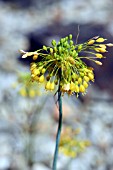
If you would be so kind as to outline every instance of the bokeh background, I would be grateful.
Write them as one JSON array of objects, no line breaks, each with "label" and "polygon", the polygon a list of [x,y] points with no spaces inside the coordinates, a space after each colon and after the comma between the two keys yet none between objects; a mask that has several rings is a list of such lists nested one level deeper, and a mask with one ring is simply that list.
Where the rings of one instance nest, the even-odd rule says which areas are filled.
[{"label": "bokeh background", "polygon": [[[78,25],[80,30],[78,42],[83,42],[94,36],[98,35],[108,39],[108,42],[113,43],[113,0],[48,0],[0,0],[0,170],[51,170],[55,144],[55,137],[57,129],[58,119],[58,113],[53,96],[54,94],[45,93],[41,88],[37,86],[37,97],[34,97],[33,91],[29,97],[21,90],[24,86],[24,78],[20,79],[20,73],[29,73],[29,65],[32,61],[31,58],[25,59],[22,60],[19,52],[19,48],[28,51],[35,50],[42,47],[44,44],[49,45],[52,39],[60,40],[58,39],[72,33],[75,40],[78,33]],[[103,66],[97,66],[92,63],[90,63],[95,69],[95,83],[90,86],[86,95],[77,99],[74,95],[72,97],[64,96],[63,99],[63,127],[69,126],[76,130],[78,128],[80,129],[80,133],[75,137],[81,140],[87,139],[91,142],[91,146],[86,149],[83,153],[78,154],[76,158],[71,158],[59,153],[58,170],[113,170],[113,48],[110,48],[108,53],[106,53],[107,58],[103,62]]]}]

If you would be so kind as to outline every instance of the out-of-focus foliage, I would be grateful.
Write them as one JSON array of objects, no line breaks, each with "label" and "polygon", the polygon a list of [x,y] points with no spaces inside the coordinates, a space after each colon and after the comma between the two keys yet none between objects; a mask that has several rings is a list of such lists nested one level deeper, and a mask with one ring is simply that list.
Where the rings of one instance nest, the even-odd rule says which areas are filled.
[{"label": "out-of-focus foliage", "polygon": [[17,82],[16,82],[12,85],[13,87],[18,89],[18,92],[21,96],[26,97],[32,98],[38,96],[42,94],[41,90],[43,85],[44,84],[37,84],[36,82],[32,82],[31,80],[31,76],[30,73],[26,73],[20,72],[22,73],[18,73],[17,75],[18,79],[17,77]]},{"label": "out-of-focus foliage", "polygon": [[89,140],[81,140],[77,138],[77,134],[81,133],[80,132],[80,129],[73,130],[71,127],[66,127],[63,131],[61,135],[60,146],[59,145],[60,152],[61,152],[65,155],[73,158],[75,157],[82,152],[84,152],[87,147],[91,145],[91,144]]}]

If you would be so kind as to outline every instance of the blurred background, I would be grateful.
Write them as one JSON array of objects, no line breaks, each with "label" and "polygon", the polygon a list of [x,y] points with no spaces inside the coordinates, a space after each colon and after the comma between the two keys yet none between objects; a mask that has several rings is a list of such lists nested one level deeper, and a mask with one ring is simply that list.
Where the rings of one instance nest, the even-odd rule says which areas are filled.
[{"label": "blurred background", "polygon": [[[57,42],[60,38],[72,33],[75,41],[78,33],[78,25],[80,30],[78,41],[78,43],[83,42],[93,37],[98,35],[108,39],[108,42],[113,43],[113,0],[48,0],[0,0],[0,170],[50,170],[52,163],[55,145],[55,139],[58,122],[58,113],[54,98],[54,94],[50,94],[43,91],[43,87],[40,87],[36,84],[32,85],[28,83],[27,90],[26,87],[26,82],[29,82],[29,77],[25,75],[29,72],[29,66],[32,61],[30,58],[22,59],[19,50],[32,51],[42,47],[42,45],[50,45],[51,40],[55,38]],[[103,60],[103,66],[97,66],[93,63],[89,63],[95,68],[95,82],[90,86],[86,95],[76,99],[76,96],[69,97],[65,95],[63,98],[63,128],[70,127],[75,130],[79,128],[81,132],[75,137],[80,140],[89,140],[92,144],[83,153],[77,154],[77,157],[72,159],[60,153],[58,163],[58,170],[113,170],[113,55],[113,48],[110,48],[106,54],[107,58]]]}]

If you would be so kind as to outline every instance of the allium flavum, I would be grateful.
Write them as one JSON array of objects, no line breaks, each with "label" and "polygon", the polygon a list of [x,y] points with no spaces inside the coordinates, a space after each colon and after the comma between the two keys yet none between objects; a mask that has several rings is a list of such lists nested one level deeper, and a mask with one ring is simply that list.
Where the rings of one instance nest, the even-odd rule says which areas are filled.
[{"label": "allium flavum", "polygon": [[[52,43],[52,47],[44,46],[43,47],[43,48],[33,52],[25,52],[22,50],[19,51],[23,54],[22,58],[26,58],[26,57],[30,56],[33,58],[34,62],[31,63],[30,67],[31,73],[31,77],[32,81],[35,81],[39,83],[43,83],[46,79],[45,89],[48,90],[53,91],[55,88],[55,86],[58,86],[60,81],[60,91],[63,93],[67,93],[70,95],[74,93],[78,94],[80,93],[85,94],[90,82],[94,82],[94,72],[92,67],[87,66],[85,62],[81,59],[85,59],[90,60],[94,62],[98,65],[102,65],[102,64],[98,59],[104,58],[103,53],[107,52],[107,47],[109,47],[113,46],[112,42],[107,44],[104,43],[106,39],[103,38],[98,36],[94,37],[91,39],[82,44],[74,44],[73,39],[72,41],[72,36],[70,33],[70,35],[60,39],[60,40],[57,44],[55,40],[52,40],[51,45]],[[81,51],[83,55],[81,55]]]}]

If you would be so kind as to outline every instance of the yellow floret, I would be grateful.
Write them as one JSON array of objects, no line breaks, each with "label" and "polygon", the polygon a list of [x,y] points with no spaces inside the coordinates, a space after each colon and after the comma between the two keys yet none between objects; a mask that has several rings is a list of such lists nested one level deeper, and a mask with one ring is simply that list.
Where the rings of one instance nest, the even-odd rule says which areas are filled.
[{"label": "yellow floret", "polygon": [[103,58],[103,55],[99,53],[95,54],[97,58]]},{"label": "yellow floret", "polygon": [[36,60],[38,58],[38,54],[34,54],[33,56],[33,60]]},{"label": "yellow floret", "polygon": [[89,82],[89,77],[88,76],[84,76],[84,80],[87,82]]},{"label": "yellow floret", "polygon": [[91,39],[93,40],[89,40],[88,43],[88,45],[90,45],[94,44],[95,40]]},{"label": "yellow floret", "polygon": [[88,83],[85,81],[84,80],[83,85],[86,89],[88,87]]},{"label": "yellow floret", "polygon": [[48,81],[45,86],[46,91],[47,90],[52,90],[50,89],[51,85],[50,81]]},{"label": "yellow floret", "polygon": [[105,41],[107,39],[105,39],[101,37],[99,38],[95,41],[100,43]]},{"label": "yellow floret", "polygon": [[94,75],[92,73],[88,73],[88,76],[90,80],[94,80]]},{"label": "yellow floret", "polygon": [[44,82],[44,75],[41,75],[38,80],[41,84],[42,83]]},{"label": "yellow floret", "polygon": [[102,65],[102,62],[96,60],[95,63],[99,65]]},{"label": "yellow floret", "polygon": [[54,90],[55,86],[55,83],[53,82],[51,83],[50,84],[50,90]]},{"label": "yellow floret", "polygon": [[85,88],[85,87],[81,84],[79,88],[79,91],[83,93],[84,93],[86,89]]}]

